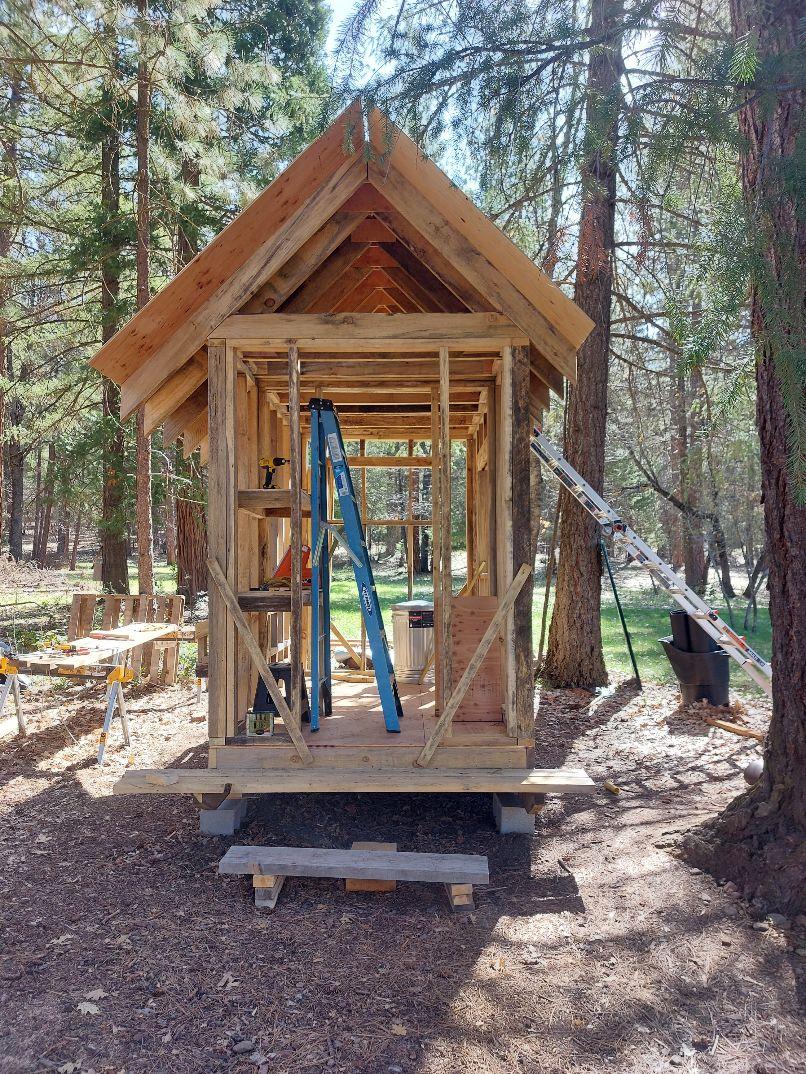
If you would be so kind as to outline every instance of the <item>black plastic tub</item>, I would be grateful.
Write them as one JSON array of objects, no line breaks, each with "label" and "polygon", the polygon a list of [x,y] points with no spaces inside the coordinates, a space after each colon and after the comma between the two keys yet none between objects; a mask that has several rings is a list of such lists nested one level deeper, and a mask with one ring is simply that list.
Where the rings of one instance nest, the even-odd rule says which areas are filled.
[{"label": "black plastic tub", "polygon": [[704,699],[715,706],[727,705],[729,701],[729,656],[710,635],[703,630],[699,623],[682,610],[669,611],[673,635],[660,640],[680,685],[683,702],[688,704]]}]

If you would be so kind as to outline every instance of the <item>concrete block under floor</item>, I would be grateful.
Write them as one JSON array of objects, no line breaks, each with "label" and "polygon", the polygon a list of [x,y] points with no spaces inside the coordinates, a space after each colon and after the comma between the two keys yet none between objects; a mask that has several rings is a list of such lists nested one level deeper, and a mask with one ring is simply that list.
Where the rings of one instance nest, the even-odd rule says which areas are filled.
[{"label": "concrete block under floor", "polygon": [[493,794],[493,809],[497,830],[502,834],[508,834],[513,833],[531,835],[535,830],[535,816],[529,813],[523,806],[517,795],[504,793],[502,794]]},{"label": "concrete block under floor", "polygon": [[228,798],[215,809],[204,809],[200,811],[200,826],[202,833],[219,836],[225,836],[234,835],[244,822],[248,806],[247,798]]}]

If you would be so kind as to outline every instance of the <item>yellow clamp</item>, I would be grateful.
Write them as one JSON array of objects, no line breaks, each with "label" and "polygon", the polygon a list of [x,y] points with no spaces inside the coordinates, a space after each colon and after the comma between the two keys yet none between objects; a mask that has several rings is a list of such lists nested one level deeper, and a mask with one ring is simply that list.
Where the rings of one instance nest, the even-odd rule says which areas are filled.
[{"label": "yellow clamp", "polygon": [[11,663],[9,659],[5,657],[0,657],[0,674],[9,675],[14,675],[18,674],[19,670],[17,666]]},{"label": "yellow clamp", "polygon": [[134,673],[133,669],[120,666],[116,666],[109,674],[106,681],[110,685],[117,682],[123,684],[131,682],[134,677]]}]

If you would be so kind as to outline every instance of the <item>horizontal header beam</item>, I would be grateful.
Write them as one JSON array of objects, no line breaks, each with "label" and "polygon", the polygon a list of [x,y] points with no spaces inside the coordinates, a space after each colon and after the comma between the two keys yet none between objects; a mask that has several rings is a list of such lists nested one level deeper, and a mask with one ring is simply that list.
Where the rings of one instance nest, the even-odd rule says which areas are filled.
[{"label": "horizontal header beam", "polygon": [[460,351],[491,351],[510,345],[527,345],[528,339],[512,321],[498,314],[480,313],[336,314],[280,314],[234,315],[221,322],[214,333],[217,338],[224,338],[232,345],[250,350],[286,347],[293,343],[302,351],[329,351],[343,353],[370,351],[411,351],[436,350],[446,347]]}]

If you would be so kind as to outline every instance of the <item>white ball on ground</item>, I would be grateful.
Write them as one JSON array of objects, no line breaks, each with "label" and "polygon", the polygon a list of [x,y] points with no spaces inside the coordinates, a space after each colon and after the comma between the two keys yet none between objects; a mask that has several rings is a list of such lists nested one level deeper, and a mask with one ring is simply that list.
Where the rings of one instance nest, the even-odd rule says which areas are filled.
[{"label": "white ball on ground", "polygon": [[763,772],[764,766],[763,758],[759,757],[754,757],[745,768],[743,773],[745,781],[750,785],[756,784]]}]

